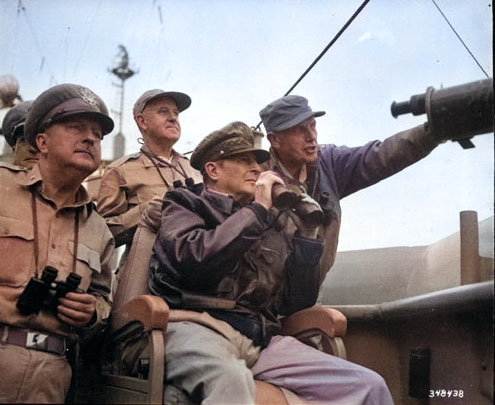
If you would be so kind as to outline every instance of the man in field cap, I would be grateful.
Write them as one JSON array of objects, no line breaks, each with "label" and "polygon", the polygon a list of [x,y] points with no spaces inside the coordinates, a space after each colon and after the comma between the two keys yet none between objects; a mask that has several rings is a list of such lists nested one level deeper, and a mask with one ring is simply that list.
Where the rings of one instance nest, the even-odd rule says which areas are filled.
[{"label": "man in field cap", "polygon": [[175,103],[178,111],[181,112],[187,109],[191,104],[191,98],[186,94],[180,92],[170,91],[166,91],[159,89],[153,89],[145,92],[137,99],[133,107],[133,115],[135,116],[143,112],[147,104],[154,99],[159,98],[168,98],[173,99]]},{"label": "man in field cap", "polygon": [[[0,338],[2,345],[0,352],[0,368],[5,371],[0,380],[0,402],[64,403],[71,380],[71,369],[68,359],[77,341],[85,341],[98,331],[109,314],[110,309],[109,296],[113,263],[114,240],[103,219],[98,214],[81,182],[99,166],[101,158],[101,139],[113,129],[113,122],[103,101],[90,89],[76,84],[62,84],[48,89],[35,99],[28,113],[24,128],[26,138],[39,152],[39,161],[29,172],[15,165],[0,164],[0,221],[4,226],[0,239],[0,253],[2,260],[0,271]],[[54,292],[62,291],[69,279],[74,281],[67,292],[58,297]],[[55,274],[53,284],[48,281],[48,274]]]},{"label": "man in field cap", "polygon": [[259,113],[266,131],[270,146],[271,157],[266,167],[278,173],[286,183],[299,188],[308,194],[319,203],[325,214],[325,221],[319,229],[325,240],[325,246],[320,265],[320,279],[322,283],[335,260],[341,220],[340,199],[378,182],[400,171],[425,157],[441,142],[425,124],[412,128],[389,137],[382,141],[377,140],[358,147],[337,146],[332,144],[318,145],[316,125],[318,118],[326,114],[322,111],[313,111],[306,98],[298,95],[289,95],[270,102]]},{"label": "man in field cap", "polygon": [[24,126],[28,110],[32,106],[32,101],[26,101],[18,104],[11,108],[4,118],[2,126],[2,131],[5,137],[6,141],[12,149],[14,154],[13,164],[30,169],[37,163],[39,155],[39,151],[33,146],[29,144],[24,134]]},{"label": "man in field cap", "polygon": [[[120,260],[119,269],[124,266],[139,219],[154,197],[160,200],[168,189],[178,186],[201,181],[201,175],[191,167],[188,159],[173,148],[182,135],[179,115],[191,106],[191,99],[186,93],[154,89],[144,92],[136,101],[133,108],[133,116],[142,137],[138,140],[142,145],[138,152],[120,158],[108,165],[102,177],[97,202],[99,212],[105,218],[118,246],[125,245],[125,250]],[[119,282],[114,282],[115,288]]]}]

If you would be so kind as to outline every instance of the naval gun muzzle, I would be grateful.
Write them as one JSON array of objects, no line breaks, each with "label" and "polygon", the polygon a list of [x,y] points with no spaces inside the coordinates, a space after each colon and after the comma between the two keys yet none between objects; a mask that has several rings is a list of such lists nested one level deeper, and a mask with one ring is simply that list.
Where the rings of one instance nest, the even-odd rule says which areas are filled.
[{"label": "naval gun muzzle", "polygon": [[429,86],[424,94],[413,95],[408,101],[398,103],[394,101],[391,106],[391,113],[396,119],[399,115],[411,113],[415,115],[427,114],[428,125],[439,139],[456,141],[460,143],[463,148],[473,148],[474,144],[470,140],[473,136],[494,132],[494,114],[493,77],[460,85],[436,90]]}]

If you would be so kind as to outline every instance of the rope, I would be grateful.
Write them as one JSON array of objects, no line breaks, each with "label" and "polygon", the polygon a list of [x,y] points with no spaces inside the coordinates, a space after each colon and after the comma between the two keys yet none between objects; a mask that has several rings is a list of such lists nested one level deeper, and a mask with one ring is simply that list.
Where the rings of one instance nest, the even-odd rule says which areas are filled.
[{"label": "rope", "polygon": [[457,32],[452,25],[440,8],[435,1],[436,0],[432,0],[433,3],[436,7],[442,16],[455,34],[459,40],[473,59],[488,79],[490,77],[489,76],[485,70],[483,68],[474,55],[470,50]]},{"label": "rope", "polygon": [[[297,80],[284,95],[285,96],[289,95],[292,91],[304,78],[313,68],[326,53],[334,44],[350,25],[354,20],[361,12],[364,8],[371,0],[365,0],[361,5],[339,31],[324,49],[310,65],[306,70]],[[254,129],[258,131],[262,122],[261,120]]]}]

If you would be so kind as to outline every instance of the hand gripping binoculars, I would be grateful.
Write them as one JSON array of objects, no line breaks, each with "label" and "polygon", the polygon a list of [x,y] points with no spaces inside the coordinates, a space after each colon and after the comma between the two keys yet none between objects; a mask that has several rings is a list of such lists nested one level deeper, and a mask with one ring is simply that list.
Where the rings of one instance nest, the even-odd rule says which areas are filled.
[{"label": "hand gripping binoculars", "polygon": [[281,211],[292,210],[306,223],[311,226],[316,227],[322,224],[324,220],[324,214],[321,208],[316,204],[311,203],[304,199],[304,195],[301,193],[288,188],[284,185],[277,183],[272,186],[272,197],[273,205]]},{"label": "hand gripping binoculars", "polygon": [[48,310],[55,311],[58,304],[58,299],[65,296],[69,292],[75,291],[79,286],[81,280],[81,276],[73,272],[70,273],[65,281],[55,281],[58,273],[57,269],[50,266],[46,266],[40,278],[36,277],[32,277],[19,298],[17,304],[17,308],[22,315],[28,315],[39,312],[42,308]]}]

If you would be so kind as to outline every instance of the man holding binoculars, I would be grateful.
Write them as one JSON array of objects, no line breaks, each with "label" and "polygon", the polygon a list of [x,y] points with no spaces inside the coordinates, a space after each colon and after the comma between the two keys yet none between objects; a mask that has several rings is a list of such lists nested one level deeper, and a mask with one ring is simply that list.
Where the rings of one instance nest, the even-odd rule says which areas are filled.
[{"label": "man holding binoculars", "polygon": [[21,167],[8,164],[0,164],[0,255],[2,259],[0,270],[0,367],[2,374],[0,381],[0,403],[64,403],[69,390],[72,372],[68,357],[72,356],[71,349],[79,338],[89,338],[97,332],[110,311],[109,296],[113,263],[114,240],[103,219],[98,215],[87,192],[81,184],[101,163],[101,138],[113,130],[113,122],[103,101],[88,88],[72,84],[62,84],[46,90],[33,102],[26,119],[24,133],[29,143],[40,151],[39,163],[29,171]]},{"label": "man holding binoculars", "polygon": [[260,165],[270,157],[267,151],[253,147],[253,131],[243,123],[235,122],[207,136],[196,148],[191,157],[191,165],[203,174],[204,183],[168,191],[163,201],[160,226],[150,262],[151,276],[149,285],[151,293],[162,297],[183,318],[170,322],[165,332],[167,383],[183,388],[197,403],[220,404],[255,404],[255,378],[295,392],[300,398],[316,403],[391,404],[392,399],[382,378],[372,371],[312,348],[289,336],[281,336],[279,315],[287,315],[316,303],[319,284],[318,263],[323,247],[317,229],[323,214],[317,203],[305,194],[284,189],[280,177],[269,171],[261,173]]},{"label": "man holding binoculars", "polygon": [[372,141],[363,146],[355,147],[328,145],[318,145],[317,139],[316,118],[326,114],[322,111],[312,111],[305,97],[294,95],[289,95],[273,101],[259,112],[271,146],[270,151],[271,157],[265,168],[275,171],[282,177],[288,187],[301,190],[318,202],[324,213],[323,222],[319,232],[324,237],[325,245],[319,268],[321,283],[335,261],[341,220],[340,199],[376,183],[398,172],[428,155],[435,147],[445,140],[425,124],[403,131],[382,141]]}]

